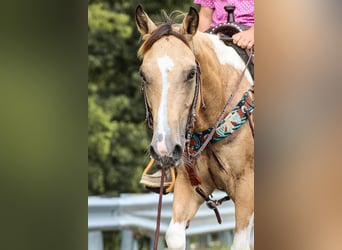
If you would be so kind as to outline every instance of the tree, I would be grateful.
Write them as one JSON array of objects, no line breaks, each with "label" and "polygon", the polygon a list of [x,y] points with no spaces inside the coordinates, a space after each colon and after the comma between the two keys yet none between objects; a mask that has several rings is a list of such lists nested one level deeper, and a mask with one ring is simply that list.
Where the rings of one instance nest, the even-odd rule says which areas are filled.
[{"label": "tree", "polygon": [[[134,17],[135,7],[141,2],[137,1],[90,0],[88,7],[88,132],[88,189],[90,195],[118,195],[122,192],[145,192],[144,188],[139,184],[141,174],[149,159],[147,150],[150,140],[150,133],[144,123],[145,115],[144,101],[140,89],[140,79],[138,72],[140,62],[137,57],[137,51],[141,43],[140,36],[136,29]],[[193,1],[181,1],[146,1],[143,5],[153,20],[160,20],[160,10],[164,9],[169,13],[175,9],[187,11]]]}]

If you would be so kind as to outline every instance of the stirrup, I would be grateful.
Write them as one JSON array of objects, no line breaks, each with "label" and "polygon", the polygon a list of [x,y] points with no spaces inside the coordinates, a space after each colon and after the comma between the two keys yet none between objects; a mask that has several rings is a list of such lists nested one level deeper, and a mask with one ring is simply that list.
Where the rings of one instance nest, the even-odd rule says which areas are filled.
[{"label": "stirrup", "polygon": [[[144,170],[140,182],[142,184],[150,191],[159,193],[160,184],[160,176],[159,176],[154,177],[152,174],[148,174],[149,172],[152,168],[155,161],[152,157],[150,161]],[[175,171],[174,167],[171,167],[170,169],[171,181],[167,182],[164,183],[164,194],[166,194],[172,191],[175,183]],[[156,179],[158,179],[159,177],[159,183],[154,181],[153,182],[153,177]],[[158,172],[154,173],[155,174],[159,172],[157,171]]]}]

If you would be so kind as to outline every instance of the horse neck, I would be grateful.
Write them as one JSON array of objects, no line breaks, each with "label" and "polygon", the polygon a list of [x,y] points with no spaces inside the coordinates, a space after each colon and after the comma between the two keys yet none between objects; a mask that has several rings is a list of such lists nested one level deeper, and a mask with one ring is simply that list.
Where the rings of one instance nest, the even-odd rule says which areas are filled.
[{"label": "horse neck", "polygon": [[245,78],[235,93],[235,89],[238,84],[238,80],[242,72],[227,64],[221,64],[213,47],[212,43],[207,34],[200,33],[195,36],[193,44],[197,59],[201,67],[201,79],[202,81],[200,94],[197,105],[197,117],[195,131],[201,131],[213,126],[216,122],[219,116],[223,111],[226,103],[230,95],[234,92],[234,96],[232,101],[228,108],[228,112],[236,105],[244,93],[250,86]]}]

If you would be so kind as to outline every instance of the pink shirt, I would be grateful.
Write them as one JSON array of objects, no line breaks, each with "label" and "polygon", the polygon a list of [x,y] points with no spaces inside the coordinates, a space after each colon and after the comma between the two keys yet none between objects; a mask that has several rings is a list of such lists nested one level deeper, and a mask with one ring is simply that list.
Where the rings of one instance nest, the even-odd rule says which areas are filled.
[{"label": "pink shirt", "polygon": [[215,26],[221,23],[226,23],[228,14],[224,9],[224,6],[231,5],[235,5],[234,15],[235,23],[251,26],[254,24],[254,0],[194,0],[194,3],[199,5],[203,7],[208,7],[214,9],[213,16],[213,20],[211,26]]}]

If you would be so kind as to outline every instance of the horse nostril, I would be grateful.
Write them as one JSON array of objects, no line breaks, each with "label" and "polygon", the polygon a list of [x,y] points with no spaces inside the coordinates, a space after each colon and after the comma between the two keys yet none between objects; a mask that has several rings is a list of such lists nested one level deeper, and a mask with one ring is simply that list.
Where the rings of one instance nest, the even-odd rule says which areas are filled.
[{"label": "horse nostril", "polygon": [[174,160],[177,161],[180,159],[181,159],[182,155],[183,155],[183,151],[182,147],[178,144],[177,144],[174,149],[173,152],[173,154],[172,155]]},{"label": "horse nostril", "polygon": [[150,149],[150,156],[151,154],[152,158],[157,159],[159,159],[159,157],[155,150],[153,146],[151,144]]}]

